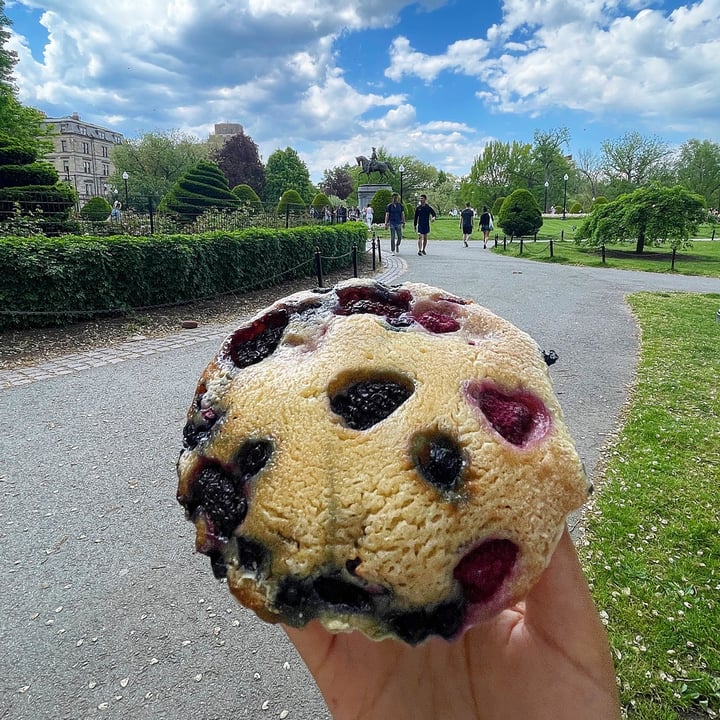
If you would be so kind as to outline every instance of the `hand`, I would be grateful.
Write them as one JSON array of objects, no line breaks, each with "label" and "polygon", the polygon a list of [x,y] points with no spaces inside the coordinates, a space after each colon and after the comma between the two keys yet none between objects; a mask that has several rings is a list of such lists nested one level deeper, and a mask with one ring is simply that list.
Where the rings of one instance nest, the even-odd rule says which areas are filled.
[{"label": "hand", "polygon": [[581,717],[596,720],[617,720],[620,716],[614,671],[605,630],[596,611],[569,535],[566,530],[548,568],[525,600],[486,623],[473,627],[452,644],[435,637],[414,648],[395,640],[373,642],[358,632],[330,635],[316,620],[302,630],[285,628],[312,673],[335,720],[437,720],[447,718],[506,720],[576,720]]}]

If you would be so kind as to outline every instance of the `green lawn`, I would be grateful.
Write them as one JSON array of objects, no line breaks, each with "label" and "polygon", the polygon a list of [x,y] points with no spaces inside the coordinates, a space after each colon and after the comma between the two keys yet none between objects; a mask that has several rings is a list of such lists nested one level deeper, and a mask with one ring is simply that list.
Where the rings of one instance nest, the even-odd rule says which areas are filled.
[{"label": "green lawn", "polygon": [[595,598],[608,629],[615,658],[622,702],[629,716],[641,720],[717,717],[720,710],[720,504],[717,499],[720,486],[720,325],[714,317],[720,306],[720,295],[660,294],[641,293],[630,296],[629,301],[641,327],[642,339],[637,380],[622,430],[608,449],[602,477],[586,516],[586,538],[580,552]]}]

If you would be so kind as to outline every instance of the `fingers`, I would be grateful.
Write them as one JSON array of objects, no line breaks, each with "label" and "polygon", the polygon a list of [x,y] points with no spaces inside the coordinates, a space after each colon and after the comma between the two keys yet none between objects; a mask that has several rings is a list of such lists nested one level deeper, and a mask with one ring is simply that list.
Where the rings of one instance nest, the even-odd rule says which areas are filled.
[{"label": "fingers", "polygon": [[587,667],[593,667],[599,675],[608,678],[614,687],[614,672],[606,633],[591,595],[573,543],[566,528],[547,569],[526,598],[525,607],[525,623],[555,644],[566,648],[567,654],[576,658]]}]

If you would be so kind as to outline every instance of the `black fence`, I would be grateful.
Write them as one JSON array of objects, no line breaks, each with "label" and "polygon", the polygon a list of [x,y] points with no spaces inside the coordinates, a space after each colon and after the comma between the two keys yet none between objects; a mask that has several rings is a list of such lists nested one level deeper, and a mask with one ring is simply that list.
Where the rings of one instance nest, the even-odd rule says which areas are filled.
[{"label": "black fence", "polygon": [[32,202],[0,201],[0,237],[41,235],[54,236],[70,234],[98,236],[121,235],[145,236],[159,234],[196,234],[214,231],[234,231],[253,227],[276,228],[287,228],[310,225],[335,224],[360,220],[359,210],[352,208],[325,208],[317,210],[305,205],[247,202],[231,208],[209,207],[202,211],[190,209],[185,212],[160,212],[152,199],[148,199],[145,211],[121,208],[116,211],[109,206],[92,211],[88,206],[79,209],[47,198]]}]

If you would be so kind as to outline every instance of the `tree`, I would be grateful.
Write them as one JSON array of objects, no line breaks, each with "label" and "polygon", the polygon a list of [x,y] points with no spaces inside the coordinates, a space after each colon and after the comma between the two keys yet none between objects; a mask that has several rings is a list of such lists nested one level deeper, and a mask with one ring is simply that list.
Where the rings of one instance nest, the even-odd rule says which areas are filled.
[{"label": "tree", "polygon": [[626,133],[617,140],[607,140],[602,143],[602,168],[609,178],[619,180],[628,190],[657,178],[666,171],[667,161],[670,154],[670,149],[666,142],[655,136],[645,137],[634,131]]},{"label": "tree", "polygon": [[720,144],[706,140],[702,141],[692,139],[681,145],[677,166],[677,175],[679,183],[690,191],[703,196],[708,207],[720,207]]},{"label": "tree", "polygon": [[652,184],[621,196],[613,201],[596,205],[590,216],[581,223],[575,234],[576,240],[586,240],[589,245],[596,246],[614,242],[636,241],[635,253],[642,254],[646,244],[660,245],[669,240],[675,247],[684,247],[690,244],[689,239],[706,217],[706,209],[702,197],[689,191],[681,186],[668,187]]},{"label": "tree", "polygon": [[0,0],[0,94],[5,94],[14,95],[16,91],[13,76],[13,70],[18,61],[17,52],[6,49],[6,45],[10,37],[8,28],[12,25],[12,21],[7,17],[4,11],[5,0]]},{"label": "tree", "polygon": [[500,226],[506,234],[515,237],[534,235],[543,223],[541,211],[533,195],[528,190],[520,188],[514,191],[504,200],[495,223]]},{"label": "tree", "polygon": [[327,195],[334,195],[342,200],[346,200],[351,194],[354,188],[354,180],[346,165],[342,167],[335,167],[329,170],[325,170],[323,174],[323,178],[319,184],[319,188]]},{"label": "tree", "polygon": [[228,139],[222,146],[211,151],[210,157],[219,167],[226,177],[231,186],[242,184],[248,184],[259,196],[263,194],[265,182],[265,170],[260,158],[258,147],[250,137],[241,132]]},{"label": "tree", "polygon": [[170,190],[160,203],[160,210],[178,215],[184,220],[192,221],[208,209],[215,208],[224,208],[233,209],[239,207],[241,201],[230,191],[226,178],[216,165],[207,161],[201,161],[189,170],[176,181]]},{"label": "tree", "polygon": [[269,156],[265,171],[266,180],[265,189],[265,199],[269,202],[274,202],[275,198],[279,198],[288,190],[295,190],[300,196],[305,204],[310,203],[316,191],[310,181],[308,168],[293,148],[288,147],[284,150],[277,150]]},{"label": "tree", "polygon": [[531,153],[533,163],[538,169],[543,183],[551,178],[555,169],[564,171],[565,163],[565,157],[561,149],[570,143],[570,132],[567,127],[563,127],[543,132],[535,129],[534,136],[534,141]]},{"label": "tree", "polygon": [[375,192],[370,202],[373,212],[374,223],[384,222],[386,209],[392,198],[392,192],[386,189],[380,189]]},{"label": "tree", "polygon": [[128,140],[112,149],[112,158],[115,171],[110,180],[111,185],[117,190],[124,188],[123,173],[127,172],[129,176],[128,184],[130,205],[139,208],[145,208],[149,197],[156,203],[169,192],[174,183],[185,173],[199,163],[208,159],[208,147],[196,138],[176,130],[147,133],[138,138]]}]

